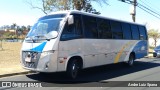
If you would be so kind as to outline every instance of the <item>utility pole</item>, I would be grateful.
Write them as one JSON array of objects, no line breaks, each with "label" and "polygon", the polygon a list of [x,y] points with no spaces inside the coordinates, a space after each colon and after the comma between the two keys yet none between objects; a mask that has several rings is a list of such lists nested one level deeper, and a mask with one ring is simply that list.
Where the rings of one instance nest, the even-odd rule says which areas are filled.
[{"label": "utility pole", "polygon": [[134,23],[136,20],[136,12],[137,0],[133,0],[133,8],[134,6],[133,11],[134,11],[132,15],[132,19]]},{"label": "utility pole", "polygon": [[133,5],[131,6],[130,11],[130,15],[132,15],[132,19],[134,23],[136,20],[136,12],[137,0],[131,0],[133,1],[129,0],[121,0],[119,1],[125,2]]}]

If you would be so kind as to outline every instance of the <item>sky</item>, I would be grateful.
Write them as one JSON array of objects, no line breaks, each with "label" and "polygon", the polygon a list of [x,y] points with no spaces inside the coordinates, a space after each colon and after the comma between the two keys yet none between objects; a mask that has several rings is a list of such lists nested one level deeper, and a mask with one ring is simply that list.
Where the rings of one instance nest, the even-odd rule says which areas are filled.
[{"label": "sky", "polygon": [[[18,25],[25,25],[25,26],[29,25],[33,25],[40,16],[41,18],[41,16],[45,15],[43,12],[38,9],[35,9],[31,8],[31,6],[26,2],[29,1],[29,0],[0,0],[0,26],[5,25],[10,25],[14,23],[16,23]],[[37,3],[33,2],[33,4],[37,5]],[[35,0],[31,0],[32,1],[37,1]]]},{"label": "sky", "polygon": [[[40,6],[40,2],[37,1],[39,0],[0,0],[0,26],[5,25],[11,25],[14,23],[21,26],[23,25],[28,26],[26,25],[31,25],[31,26],[35,23],[38,18],[45,15],[43,12],[38,9],[34,9],[26,2],[28,1],[32,1],[34,5],[36,5]],[[129,12],[130,10],[131,5],[129,4],[124,3],[117,0],[108,0],[108,5],[104,4],[101,5],[93,3],[94,9],[95,7],[97,11],[100,11],[102,16],[110,17],[111,18],[118,19],[126,21],[128,21],[132,22],[132,18]],[[160,31],[160,19],[157,18],[149,14],[142,10],[137,7],[136,10],[136,22],[142,24],[147,24],[147,28],[150,29],[159,29]],[[151,7],[155,10],[160,12],[160,0],[137,0],[139,4],[140,3],[143,4],[145,3]]]}]

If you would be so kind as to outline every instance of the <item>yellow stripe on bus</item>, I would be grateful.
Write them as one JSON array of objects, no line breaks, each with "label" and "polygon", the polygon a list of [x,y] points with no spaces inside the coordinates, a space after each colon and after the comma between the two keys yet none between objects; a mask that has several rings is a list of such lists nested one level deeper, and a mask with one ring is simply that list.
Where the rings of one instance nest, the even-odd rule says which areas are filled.
[{"label": "yellow stripe on bus", "polygon": [[128,42],[128,43],[124,45],[120,51],[118,53],[115,58],[114,63],[118,63],[119,60],[121,56],[124,51],[124,49],[130,45],[131,43],[132,42]]},{"label": "yellow stripe on bus", "polygon": [[114,63],[118,63],[119,60],[125,48],[125,45],[120,51],[115,58]]}]

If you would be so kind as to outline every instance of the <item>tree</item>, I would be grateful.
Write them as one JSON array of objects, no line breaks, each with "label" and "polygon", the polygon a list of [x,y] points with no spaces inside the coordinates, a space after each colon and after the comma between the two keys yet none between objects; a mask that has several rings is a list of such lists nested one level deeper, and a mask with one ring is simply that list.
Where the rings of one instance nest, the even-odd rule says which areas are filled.
[{"label": "tree", "polygon": [[28,3],[33,9],[37,9],[41,10],[44,14],[47,14],[50,10],[50,9],[49,5],[51,4],[45,3],[49,0],[36,0],[37,4],[38,2],[41,3],[42,6],[37,6],[32,4],[34,3],[30,1],[32,0],[28,1],[25,2]]},{"label": "tree", "polygon": [[157,44],[158,38],[160,38],[160,33],[157,31],[159,30],[151,29],[148,31],[148,35],[150,39],[151,37],[154,41],[154,45],[156,48]]},{"label": "tree", "polygon": [[0,42],[0,47],[3,51],[2,43],[3,37],[1,33],[0,35],[0,39],[1,43]]},{"label": "tree", "polygon": [[30,31],[31,27],[29,24],[27,27],[26,27],[28,31]]},{"label": "tree", "polygon": [[30,1],[31,2],[26,2],[30,5],[31,5],[32,8],[40,9],[43,13],[47,14],[52,11],[65,10],[78,10],[87,12],[91,13],[100,14],[100,12],[97,12],[92,5],[91,2],[93,2],[93,1],[97,3],[101,6],[103,2],[104,3],[107,4],[107,0],[38,0],[36,1],[40,1],[42,6],[41,7],[39,6],[32,5],[34,4]]},{"label": "tree", "polygon": [[27,27],[23,25],[21,28],[22,30],[23,31],[27,29]]},{"label": "tree", "polygon": [[18,24],[14,23],[12,25],[15,32],[13,33],[15,33],[14,38],[14,39],[17,38],[18,40],[17,31],[17,25]]},{"label": "tree", "polygon": [[102,13],[99,12],[95,10],[97,9],[94,9],[90,2],[87,2],[84,8],[83,8],[85,12],[93,13],[94,14],[98,14],[98,15]]}]

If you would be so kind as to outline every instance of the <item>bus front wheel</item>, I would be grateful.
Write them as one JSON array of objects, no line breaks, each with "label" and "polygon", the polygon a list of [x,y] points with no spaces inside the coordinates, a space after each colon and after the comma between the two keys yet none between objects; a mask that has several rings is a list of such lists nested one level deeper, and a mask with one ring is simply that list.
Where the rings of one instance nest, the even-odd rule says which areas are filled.
[{"label": "bus front wheel", "polygon": [[76,59],[72,59],[69,63],[67,67],[67,74],[69,78],[75,79],[77,77],[79,69],[79,67],[78,63]]}]

